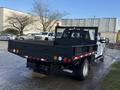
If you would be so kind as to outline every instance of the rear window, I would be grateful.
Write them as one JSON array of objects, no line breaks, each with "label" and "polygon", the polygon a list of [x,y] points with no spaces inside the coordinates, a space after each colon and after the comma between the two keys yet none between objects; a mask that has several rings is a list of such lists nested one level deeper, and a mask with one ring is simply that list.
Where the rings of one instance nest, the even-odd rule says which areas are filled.
[{"label": "rear window", "polygon": [[95,40],[95,29],[87,29],[83,28],[85,29],[81,28],[82,29],[78,28],[79,29],[71,28],[59,28],[57,29],[56,38],[61,38],[72,39],[76,38],[75,39],[90,40]]},{"label": "rear window", "polygon": [[84,40],[90,40],[90,38],[89,31],[83,31],[83,35],[82,35]]}]

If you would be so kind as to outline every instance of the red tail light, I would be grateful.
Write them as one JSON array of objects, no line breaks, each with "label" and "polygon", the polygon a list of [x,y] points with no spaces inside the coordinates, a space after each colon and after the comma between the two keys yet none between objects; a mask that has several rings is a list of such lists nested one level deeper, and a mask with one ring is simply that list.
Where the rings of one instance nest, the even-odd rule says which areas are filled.
[{"label": "red tail light", "polygon": [[68,58],[64,58],[64,62],[68,62]]},{"label": "red tail light", "polygon": [[63,61],[67,63],[67,62],[71,62],[71,59],[67,58],[64,58]]},{"label": "red tail light", "polygon": [[71,59],[68,59],[68,62],[71,62]]}]

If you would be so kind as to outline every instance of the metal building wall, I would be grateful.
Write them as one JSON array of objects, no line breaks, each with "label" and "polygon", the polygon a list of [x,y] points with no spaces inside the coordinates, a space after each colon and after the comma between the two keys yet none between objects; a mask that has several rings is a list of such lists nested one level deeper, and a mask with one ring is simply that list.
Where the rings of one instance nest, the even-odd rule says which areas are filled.
[{"label": "metal building wall", "polygon": [[116,31],[117,29],[117,25],[116,25],[118,20],[116,19],[118,18],[88,18],[86,19],[64,19],[60,21],[62,21],[62,25],[69,26],[98,26],[99,28],[99,32],[118,32]]},{"label": "metal building wall", "polygon": [[101,32],[102,36],[105,37],[109,38],[111,43],[116,43],[116,37],[117,33],[115,32],[118,32],[118,26],[117,28],[118,24],[117,26],[118,22],[117,18],[87,18],[85,19],[65,19],[61,20],[61,25],[66,26],[97,26],[99,30],[97,31]]}]

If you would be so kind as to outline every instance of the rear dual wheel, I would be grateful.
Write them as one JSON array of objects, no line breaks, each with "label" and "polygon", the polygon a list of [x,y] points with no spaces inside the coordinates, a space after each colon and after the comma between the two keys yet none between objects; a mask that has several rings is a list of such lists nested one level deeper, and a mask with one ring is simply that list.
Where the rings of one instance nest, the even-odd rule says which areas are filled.
[{"label": "rear dual wheel", "polygon": [[83,80],[88,76],[89,70],[89,64],[88,59],[86,59],[82,60],[76,67],[75,65],[74,72],[75,75],[78,79]]}]

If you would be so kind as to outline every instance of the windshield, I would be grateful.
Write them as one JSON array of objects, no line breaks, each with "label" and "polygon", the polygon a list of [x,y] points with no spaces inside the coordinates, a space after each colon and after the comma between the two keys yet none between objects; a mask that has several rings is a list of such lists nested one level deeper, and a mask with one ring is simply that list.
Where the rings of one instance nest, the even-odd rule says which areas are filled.
[{"label": "windshield", "polygon": [[30,35],[34,36],[37,35],[41,35],[41,33],[34,33]]},{"label": "windshield", "polygon": [[3,34],[1,35],[0,36],[12,36],[9,34]]},{"label": "windshield", "polygon": [[47,32],[42,32],[42,35],[47,35],[49,33]]}]

